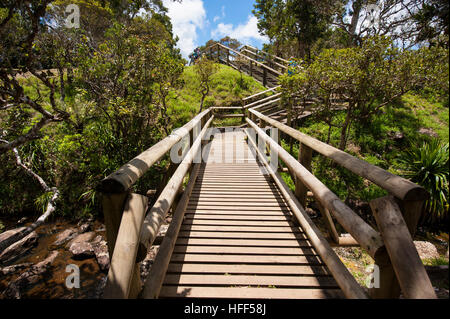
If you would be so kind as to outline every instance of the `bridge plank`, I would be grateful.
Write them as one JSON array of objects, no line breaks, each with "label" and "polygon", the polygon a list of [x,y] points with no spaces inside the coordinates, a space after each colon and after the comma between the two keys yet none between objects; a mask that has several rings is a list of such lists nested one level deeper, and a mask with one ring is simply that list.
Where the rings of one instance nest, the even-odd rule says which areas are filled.
[{"label": "bridge plank", "polygon": [[161,290],[160,297],[184,297],[207,298],[248,298],[283,299],[314,299],[337,298],[342,298],[344,297],[341,291],[337,289],[303,289],[259,288],[234,288],[212,287],[179,286],[170,286],[164,285]]},{"label": "bridge plank", "polygon": [[182,285],[206,285],[213,282],[217,285],[232,286],[238,285],[253,286],[272,286],[276,287],[281,286],[296,287],[318,287],[339,288],[332,276],[319,276],[315,277],[305,276],[275,276],[261,275],[257,276],[235,275],[216,275],[206,274],[202,275],[182,274],[170,274],[166,276],[164,284],[169,285],[173,285],[177,284]]}]

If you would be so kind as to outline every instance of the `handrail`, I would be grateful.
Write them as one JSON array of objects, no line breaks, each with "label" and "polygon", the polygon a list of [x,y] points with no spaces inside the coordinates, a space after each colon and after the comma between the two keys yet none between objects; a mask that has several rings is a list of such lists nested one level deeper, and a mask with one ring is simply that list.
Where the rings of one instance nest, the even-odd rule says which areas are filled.
[{"label": "handrail", "polygon": [[320,256],[328,267],[329,270],[344,293],[347,298],[367,299],[368,295],[358,283],[333,250],[328,242],[324,237],[308,215],[302,206],[285,183],[279,173],[274,171],[269,165],[250,134],[246,131],[248,138],[248,140],[253,148],[258,154],[260,159],[263,163],[282,193],[293,213],[299,222],[303,230]]},{"label": "handrail", "polygon": [[205,49],[205,51],[215,46],[219,46],[238,55],[243,57],[260,66],[278,75],[282,75],[282,73],[269,67],[264,64],[253,59],[241,53],[240,52],[223,45],[224,44],[218,43],[216,43]]},{"label": "handrail", "polygon": [[244,52],[242,51],[248,52],[256,57],[258,57],[262,58],[266,61],[270,63],[272,63],[284,69],[288,69],[288,67],[284,65],[279,63],[272,60],[268,60],[267,57],[265,57],[259,54],[247,49],[241,49],[240,52]]},{"label": "handrail", "polygon": [[290,136],[314,150],[332,160],[356,174],[371,181],[392,194],[396,197],[402,200],[427,200],[428,194],[424,188],[404,178],[395,175],[383,169],[368,163],[336,148],[327,144],[266,116],[255,110],[249,109],[250,112],[257,117],[279,129],[286,134]]},{"label": "handrail", "polygon": [[281,93],[277,93],[272,95],[259,100],[251,103],[245,106],[246,109],[248,109],[256,106],[259,105],[264,102],[271,100],[280,96],[281,96]]},{"label": "handrail", "polygon": [[256,131],[259,137],[269,144],[271,150],[274,150],[283,161],[289,168],[313,193],[316,198],[325,208],[329,210],[341,225],[345,229],[349,232],[372,257],[375,257],[377,253],[384,245],[380,234],[376,231],[359,216],[345,204],[318,179],[294,158],[281,146],[269,136],[251,120],[246,118],[247,123]]},{"label": "handrail", "polygon": [[263,53],[272,57],[278,59],[283,62],[288,63],[289,63],[289,61],[278,56],[256,48],[249,45],[245,45],[240,49],[245,48],[249,48],[253,49],[258,52],[263,52]]},{"label": "handrail", "polygon": [[172,221],[161,244],[160,248],[151,268],[143,289],[141,296],[146,299],[158,298],[167,270],[183,220],[187,206],[189,202],[190,196],[195,185],[200,168],[200,164],[195,164],[189,177],[189,181],[185,191],[173,215]]},{"label": "handrail", "polygon": [[165,154],[178,142],[190,132],[212,109],[207,109],[193,118],[193,119],[179,129],[176,130],[171,134],[136,157],[102,180],[98,188],[101,191],[105,193],[119,193],[127,191],[147,170]]},{"label": "handrail", "polygon": [[259,96],[275,90],[279,88],[280,87],[282,86],[279,85],[277,86],[276,86],[272,88],[270,88],[266,90],[262,91],[250,96],[246,97],[241,100],[246,101],[248,100]]},{"label": "handrail", "polygon": [[[176,130],[170,135],[141,154],[102,181],[99,188],[102,193],[102,204],[105,221],[109,253],[111,260],[111,265],[108,275],[108,280],[105,289],[105,298],[135,298],[141,289],[138,264],[145,256],[148,245],[152,244],[163,220],[168,211],[173,204],[187,172],[194,158],[194,154],[198,153],[203,137],[214,118],[213,113],[206,122],[206,116],[212,112],[211,107],[196,116],[181,128]],[[187,136],[194,141],[192,146],[174,173],[155,204],[144,220],[147,209],[147,199],[144,195],[130,194],[130,188],[155,162],[159,160],[178,142]],[[205,121],[203,128],[199,134],[201,126]]]},{"label": "handrail", "polygon": [[152,245],[162,223],[171,206],[187,172],[199,150],[201,146],[201,142],[214,118],[213,114],[204,126],[202,130],[185,157],[158,198],[156,202],[147,215],[143,224],[140,239],[141,249],[147,252],[147,247]]}]

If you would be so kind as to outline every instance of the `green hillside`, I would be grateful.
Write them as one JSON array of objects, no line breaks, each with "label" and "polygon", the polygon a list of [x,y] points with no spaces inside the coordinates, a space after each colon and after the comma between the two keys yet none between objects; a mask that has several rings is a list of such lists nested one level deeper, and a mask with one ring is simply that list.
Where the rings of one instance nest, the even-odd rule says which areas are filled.
[{"label": "green hillside", "polygon": [[[211,87],[211,91],[205,101],[205,108],[213,106],[240,106],[244,97],[254,94],[265,89],[262,85],[253,78],[232,68],[225,65],[219,64],[217,73],[212,76]],[[189,121],[194,114],[198,113],[201,97],[198,85],[199,82],[193,66],[185,67],[182,77],[183,87],[173,97],[170,102],[170,115],[176,118],[178,123],[184,123]]]}]

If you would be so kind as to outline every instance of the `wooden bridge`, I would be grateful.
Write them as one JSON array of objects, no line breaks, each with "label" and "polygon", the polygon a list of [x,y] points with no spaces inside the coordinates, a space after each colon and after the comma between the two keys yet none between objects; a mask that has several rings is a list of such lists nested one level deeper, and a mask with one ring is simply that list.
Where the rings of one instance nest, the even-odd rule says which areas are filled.
[{"label": "wooden bridge", "polygon": [[[422,187],[370,164],[300,132],[250,107],[244,109],[243,115],[247,127],[241,129],[211,128],[218,111],[213,108],[205,110],[181,128],[129,162],[103,180],[100,185],[111,263],[103,298],[167,298],[190,297],[241,298],[398,298],[401,294],[406,298],[436,298],[435,293],[412,241],[423,206],[428,194]],[[389,195],[369,202],[377,224],[374,228],[360,217],[310,172],[313,153],[322,156],[386,190]],[[379,269],[379,285],[369,289],[361,287],[333,250],[331,246],[359,246],[368,252]],[[133,185],[156,163],[170,154],[181,156],[181,163],[172,162],[168,170],[170,178],[156,200],[150,201],[147,194],[136,194]],[[157,237],[161,226],[170,213],[172,218],[145,283],[141,282],[139,266]],[[305,211],[308,192],[319,208],[327,231],[322,233]],[[278,133],[299,143],[299,157],[295,158],[280,146]],[[296,183],[293,193],[283,180],[279,171],[288,172]],[[335,223],[340,224],[347,234],[338,233]]]}]

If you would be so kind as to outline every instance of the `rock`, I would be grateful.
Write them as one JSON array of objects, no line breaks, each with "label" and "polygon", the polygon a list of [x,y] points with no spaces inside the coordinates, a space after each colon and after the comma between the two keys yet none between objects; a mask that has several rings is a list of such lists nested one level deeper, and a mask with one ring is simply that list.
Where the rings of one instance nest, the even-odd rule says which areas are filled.
[{"label": "rock", "polygon": [[[99,266],[102,271],[107,271],[109,268],[110,263],[107,243],[104,239],[103,241],[101,235],[96,237],[100,237],[100,241],[93,244],[92,245],[96,260]],[[93,242],[97,241],[97,239]]]},{"label": "rock", "polygon": [[4,232],[0,234],[0,242],[1,242],[14,235],[26,229],[26,227],[20,227],[18,228],[12,229]]},{"label": "rock", "polygon": [[66,246],[67,249],[69,249],[74,243],[89,242],[95,237],[96,233],[94,232],[88,232],[86,233],[80,234],[70,241]]},{"label": "rock", "polygon": [[37,244],[38,240],[38,234],[34,231],[10,246],[3,251],[0,255],[0,263],[7,263],[11,262],[29,251]]},{"label": "rock", "polygon": [[147,277],[150,271],[150,270],[159,248],[159,246],[152,246],[147,253],[145,259],[141,262],[140,269],[141,280],[144,281]]},{"label": "rock", "polygon": [[82,224],[79,228],[79,232],[82,233],[89,232],[87,231],[91,230],[91,224],[89,223],[86,223]]},{"label": "rock", "polygon": [[76,229],[74,228],[70,228],[65,230],[64,231],[57,235],[56,240],[50,247],[51,250],[56,249],[64,244],[68,241],[74,238],[77,234]]},{"label": "rock", "polygon": [[319,213],[317,213],[314,209],[307,207],[305,210],[305,211],[309,216],[312,219],[318,218],[319,217]]},{"label": "rock", "polygon": [[425,241],[414,241],[415,246],[418,252],[421,259],[438,258],[439,254],[436,248],[432,243]]},{"label": "rock", "polygon": [[20,219],[17,223],[18,227],[19,226],[25,223],[28,219],[28,217],[24,217]]},{"label": "rock", "polygon": [[94,249],[91,243],[87,242],[74,242],[69,248],[69,250],[72,254],[74,259],[80,260],[90,258],[94,256]]},{"label": "rock", "polygon": [[15,280],[9,284],[7,288],[3,294],[6,298],[19,299],[21,298],[21,293],[26,286],[37,283],[50,268],[51,265],[59,254],[57,251],[52,251],[48,257],[44,260],[32,266],[30,270],[26,271],[22,274]]},{"label": "rock", "polygon": [[161,225],[159,232],[157,236],[161,236],[164,237],[168,229],[169,225]]},{"label": "rock", "polygon": [[404,133],[400,132],[395,132],[393,136],[393,139],[397,141],[399,141],[403,140],[405,136],[404,137]]},{"label": "rock", "polygon": [[435,132],[430,128],[420,128],[417,132],[421,134],[427,135],[433,137],[438,137],[438,134]]},{"label": "rock", "polygon": [[20,263],[22,264],[17,264],[9,266],[2,268],[0,268],[0,275],[2,275],[6,276],[11,274],[19,270],[30,267],[33,264],[31,263]]}]

